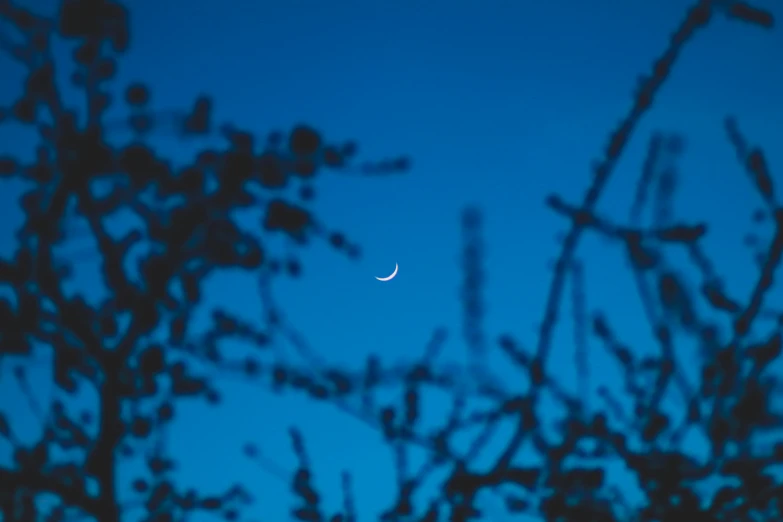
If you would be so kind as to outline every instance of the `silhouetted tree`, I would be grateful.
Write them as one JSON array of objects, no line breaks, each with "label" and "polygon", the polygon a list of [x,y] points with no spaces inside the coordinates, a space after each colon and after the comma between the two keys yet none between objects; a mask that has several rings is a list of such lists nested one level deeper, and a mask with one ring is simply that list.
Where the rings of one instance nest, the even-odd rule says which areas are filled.
[{"label": "silhouetted tree", "polygon": [[[150,146],[148,135],[163,117],[150,108],[149,91],[141,84],[127,88],[128,123],[137,135],[129,145],[109,145],[106,134],[107,84],[128,38],[126,10],[115,2],[65,1],[54,21],[1,1],[0,15],[19,30],[21,42],[4,46],[31,69],[22,95],[6,116],[39,128],[41,145],[32,163],[10,157],[0,158],[0,174],[28,182],[21,201],[25,217],[15,258],[0,262],[0,280],[13,294],[0,301],[0,354],[25,361],[39,343],[53,352],[53,376],[60,393],[45,415],[42,437],[30,445],[15,436],[13,422],[0,415],[0,435],[15,448],[13,467],[0,469],[0,503],[5,521],[63,520],[72,508],[102,521],[120,520],[122,506],[117,493],[124,487],[143,498],[147,521],[186,520],[194,510],[210,511],[234,521],[251,498],[241,484],[223,493],[182,490],[171,477],[172,459],[162,449],[146,454],[147,473],[126,485],[117,484],[116,468],[135,456],[140,441],[152,440],[174,416],[178,402],[187,398],[219,403],[217,384],[195,370],[184,355],[267,382],[271,389],[297,391],[337,405],[381,430],[397,462],[398,494],[383,520],[464,521],[481,517],[484,497],[501,497],[510,513],[551,521],[721,521],[782,519],[783,419],[775,404],[783,388],[771,368],[780,362],[782,312],[765,300],[783,253],[783,215],[762,150],[748,143],[733,118],[726,121],[727,135],[763,202],[757,221],[771,220],[774,226],[767,248],[759,252],[757,285],[745,300],[729,295],[701,244],[709,226],[676,222],[671,211],[682,139],[660,133],[653,136],[626,224],[617,224],[595,212],[596,204],[637,124],[668,77],[683,47],[719,13],[760,27],[773,27],[772,15],[742,2],[700,0],[691,8],[637,92],[631,109],[613,133],[582,203],[577,206],[552,195],[547,205],[572,222],[557,263],[535,350],[527,350],[508,334],[489,344],[483,329],[481,213],[471,208],[464,213],[464,333],[470,371],[460,372],[440,361],[447,332],[437,329],[420,359],[392,367],[373,355],[360,370],[337,368],[322,360],[276,308],[268,283],[283,265],[298,274],[298,263],[275,259],[258,237],[242,229],[234,211],[256,205],[264,207],[264,234],[283,233],[300,242],[325,235],[335,248],[357,253],[342,234],[330,233],[306,208],[274,194],[288,183],[309,181],[321,168],[346,169],[354,146],[327,146],[316,131],[301,125],[285,137],[274,135],[258,151],[251,133],[224,127],[227,146],[201,152],[190,165],[176,169]],[[575,257],[578,240],[588,230],[624,247],[658,352],[652,355],[630,346],[614,333],[608,313],[589,312],[582,265]],[[206,335],[192,336],[188,321],[205,275],[231,267],[257,273],[267,321],[259,328],[218,309]],[[56,252],[71,236],[76,217],[86,223],[102,263],[101,276],[108,295],[96,303],[64,291],[70,264]],[[304,521],[356,521],[350,474],[343,475],[344,502],[339,514],[326,514],[312,480],[314,474],[303,437],[293,428],[290,439],[300,465],[292,474],[293,518]],[[88,108],[81,120],[59,100],[49,42],[54,26],[61,37],[77,42],[75,83],[87,93]],[[574,363],[581,378],[573,389],[551,377],[550,348],[565,290],[570,291],[574,326]],[[601,386],[601,404],[590,404],[590,349],[597,344],[617,361],[623,373],[623,397]],[[301,365],[276,359],[274,353],[232,361],[219,348],[223,339],[239,337],[262,349],[283,335],[300,350]],[[211,132],[210,101],[204,97],[187,114],[170,116],[184,136]],[[83,383],[95,388],[99,400],[94,412],[75,412],[69,399]],[[141,225],[117,238],[104,222],[119,210],[132,212]],[[520,374],[512,384],[494,375],[489,359],[493,346]],[[424,395],[436,388],[454,399],[448,411],[425,411]],[[607,470],[619,464],[634,478],[621,488],[607,479]],[[402,159],[366,167],[362,172],[397,171],[408,165]],[[705,450],[697,456],[682,442],[697,433]],[[373,392],[381,386],[399,391],[392,402]],[[15,376],[27,394],[25,365],[19,364]],[[699,368],[683,368],[681,355],[686,349]],[[676,252],[685,251],[693,266],[678,266]],[[259,459],[258,448],[249,443],[245,455]],[[413,469],[411,456],[417,452],[426,459]],[[138,258],[138,276],[126,267]],[[134,258],[130,253],[136,245],[146,247]],[[442,415],[443,423],[422,422]],[[652,219],[641,218],[652,205]]]},{"label": "silhouetted tree", "polygon": [[[197,98],[189,111],[154,111],[149,88],[138,82],[124,90],[127,119],[120,124],[133,132],[129,143],[111,143],[109,130],[118,126],[106,116],[118,60],[129,44],[127,7],[112,0],[65,0],[52,19],[9,1],[0,1],[0,17],[15,32],[2,39],[3,49],[27,69],[21,96],[2,110],[2,120],[36,130],[38,145],[33,160],[12,156],[0,157],[0,176],[21,181],[24,224],[17,233],[18,247],[12,258],[0,261],[0,282],[8,291],[0,301],[0,355],[28,362],[39,345],[50,349],[56,396],[41,414],[41,438],[30,443],[19,438],[5,401],[0,417],[0,437],[14,449],[12,466],[0,470],[0,507],[3,521],[64,520],[73,508],[104,522],[121,519],[121,492],[131,491],[144,501],[148,521],[178,520],[195,510],[214,511],[233,521],[250,496],[240,485],[222,493],[183,491],[170,478],[174,463],[163,451],[142,451],[176,415],[178,402],[186,399],[220,403],[217,385],[191,364],[194,359],[241,372],[277,387],[289,383],[317,397],[328,391],[311,380],[308,368],[261,362],[255,355],[236,361],[224,357],[219,346],[227,338],[241,338],[261,349],[271,347],[280,318],[271,308],[262,327],[241,322],[226,311],[215,308],[208,332],[195,336],[190,321],[206,278],[216,272],[239,268],[259,275],[262,291],[276,274],[297,276],[302,269],[292,249],[283,257],[266,248],[264,237],[284,234],[296,245],[319,238],[349,256],[358,256],[358,248],[341,232],[331,230],[307,209],[318,173],[328,170],[370,175],[403,172],[408,166],[405,158],[352,166],[355,144],[330,144],[310,126],[300,125],[287,134],[273,133],[258,144],[251,132],[212,122],[210,97]],[[65,289],[74,268],[73,253],[62,248],[89,241],[100,260],[100,282],[106,293],[97,300]],[[185,138],[219,136],[222,142],[179,165],[153,147],[152,132],[165,125]],[[73,65],[72,87],[84,92],[85,110],[65,105],[57,76]],[[146,459],[146,472],[121,485],[117,469],[134,459]],[[26,364],[18,364],[13,372],[21,389],[35,402]],[[261,220],[243,228],[238,210],[263,209]],[[73,64],[55,63],[54,45],[73,49]],[[94,410],[76,411],[85,407],[83,388],[94,390],[98,398]],[[108,223],[118,217],[132,226],[120,233]],[[336,389],[346,392],[339,375],[334,375]]]},{"label": "silhouetted tree", "polygon": [[[407,469],[401,457],[399,501],[387,514],[389,520],[465,521],[482,517],[481,497],[490,492],[504,499],[509,512],[551,522],[780,520],[783,515],[783,482],[780,471],[783,443],[780,368],[782,312],[766,299],[783,253],[783,208],[774,195],[773,179],[761,149],[746,142],[733,118],[726,118],[728,140],[764,204],[755,214],[756,225],[769,220],[774,226],[767,247],[758,250],[758,272],[753,292],[745,300],[730,296],[702,245],[709,226],[675,222],[671,207],[677,181],[676,160],[683,150],[681,138],[658,133],[651,139],[648,156],[636,187],[627,224],[615,224],[594,209],[632,134],[670,74],[682,50],[717,14],[765,28],[773,27],[772,14],[745,3],[700,0],[689,11],[648,75],[642,78],[629,113],[611,134],[602,158],[592,169],[594,176],[581,204],[574,205],[553,194],[546,204],[572,222],[558,258],[535,349],[526,349],[508,334],[500,337],[496,345],[520,374],[513,386],[497,376],[472,371],[472,386],[461,385],[448,419],[439,430],[420,432],[414,427],[418,405],[417,385],[434,384],[451,388],[453,372],[439,373],[428,358],[411,368],[403,405],[383,412],[393,445],[402,440],[426,446],[431,459],[415,472]],[[588,313],[582,263],[574,257],[579,240],[584,231],[595,232],[624,248],[658,353],[630,346],[614,333],[607,313]],[[464,296],[466,344],[474,362],[487,358],[482,336],[480,215],[473,208],[465,212],[465,287]],[[580,380],[574,388],[552,378],[551,346],[565,290],[570,287],[574,329],[574,365]],[[596,343],[617,361],[623,376],[622,397],[606,386],[590,382],[589,348]],[[448,472],[439,494],[420,509],[413,509],[413,495],[428,478],[444,467]],[[611,468],[626,470],[622,484],[608,479]],[[602,404],[589,404],[590,386],[597,386]],[[677,251],[686,253],[692,266],[677,266]],[[700,441],[700,453],[684,442],[688,437]],[[652,205],[652,218],[644,223],[642,213]],[[760,231],[754,231],[753,244],[760,243]]]}]

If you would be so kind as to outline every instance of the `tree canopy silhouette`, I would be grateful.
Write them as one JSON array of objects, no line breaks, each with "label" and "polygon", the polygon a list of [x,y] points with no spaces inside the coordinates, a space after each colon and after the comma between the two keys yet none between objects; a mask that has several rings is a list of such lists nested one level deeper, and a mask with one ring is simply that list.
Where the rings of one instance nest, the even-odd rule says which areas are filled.
[{"label": "tree canopy silhouette", "polygon": [[[212,100],[204,95],[185,111],[155,110],[151,90],[140,82],[124,88],[124,120],[109,119],[112,79],[130,38],[127,7],[109,0],[64,0],[52,19],[5,0],[0,0],[0,17],[17,31],[0,44],[28,69],[21,96],[1,111],[3,121],[34,127],[38,141],[35,157],[0,156],[0,176],[21,181],[24,218],[13,257],[0,260],[0,357],[14,362],[14,377],[43,426],[36,441],[19,438],[9,403],[0,409],[0,440],[13,448],[13,461],[0,466],[1,522],[65,521],[74,511],[104,522],[127,520],[174,522],[204,511],[232,522],[258,513],[247,485],[238,484],[226,491],[201,491],[179,486],[172,472],[177,464],[155,440],[175,418],[182,400],[221,404],[220,385],[200,369],[203,364],[263,382],[271,391],[300,393],[334,405],[378,428],[396,459],[398,491],[383,520],[464,521],[486,517],[482,495],[501,497],[508,512],[549,521],[695,521],[780,520],[782,516],[783,413],[776,404],[783,388],[773,368],[780,363],[782,312],[767,299],[783,252],[783,213],[763,151],[744,136],[734,118],[726,118],[727,141],[760,197],[757,224],[773,223],[771,236],[759,253],[755,289],[744,299],[729,295],[702,244],[709,224],[677,222],[671,214],[683,139],[662,132],[653,135],[626,223],[615,223],[596,212],[597,201],[638,124],[671,73],[682,50],[715,16],[725,15],[756,28],[772,28],[772,14],[739,1],[699,0],[687,13],[634,96],[632,107],[611,134],[582,203],[572,204],[553,194],[546,204],[572,224],[558,257],[535,349],[527,349],[508,334],[489,344],[483,328],[481,211],[470,207],[463,213],[463,334],[469,357],[465,373],[440,363],[447,332],[438,328],[419,359],[394,366],[372,355],[361,369],[336,366],[317,353],[276,306],[269,279],[301,273],[299,260],[269,248],[267,238],[282,235],[298,246],[319,239],[352,257],[360,248],[308,209],[318,175],[325,171],[378,175],[408,170],[405,157],[355,165],[355,144],[333,144],[307,124],[257,140],[254,132],[212,122]],[[614,334],[610,312],[589,311],[583,264],[575,255],[583,233],[597,233],[624,248],[658,353],[645,354]],[[191,320],[206,278],[217,271],[239,269],[256,282],[264,304],[264,321],[252,325],[224,309],[214,308],[207,332],[194,333]],[[314,471],[303,435],[291,427],[291,443],[300,466],[288,475],[296,521],[357,521],[350,473],[343,474],[343,504],[329,513],[313,483]],[[565,291],[569,289],[575,334],[573,362],[581,378],[575,389],[550,377],[550,351]],[[87,236],[99,260],[104,295],[97,299],[66,289],[75,262],[63,247]],[[590,350],[600,348],[615,359],[623,374],[623,398],[600,386],[602,404],[590,404]],[[166,125],[183,139],[220,135],[222,144],[203,149],[182,166],[154,146],[154,131]],[[64,104],[52,47],[59,37],[74,46],[72,86],[85,93],[84,110]],[[55,399],[40,411],[27,372],[39,347],[51,354]],[[494,348],[520,376],[513,384],[496,377],[488,360]],[[607,480],[608,468],[619,463],[635,480],[623,489]],[[448,411],[427,411],[425,396],[434,390],[449,394]],[[272,347],[280,336],[298,348],[298,360],[281,359]],[[255,349],[239,358],[221,348],[228,339],[241,339]],[[263,208],[260,226],[247,229],[238,213],[249,208]],[[130,142],[115,144],[107,132],[118,125],[133,131]],[[697,345],[699,368],[683,368],[680,353]],[[119,235],[107,223],[120,213],[134,225]],[[705,450],[696,456],[683,441],[696,432]],[[76,399],[85,387],[96,394],[92,410]],[[263,463],[258,446],[248,443],[244,455]],[[126,483],[117,471],[142,461]],[[498,447],[496,439],[503,423],[514,428]],[[413,466],[412,451],[426,456],[422,465]],[[544,400],[557,406],[543,416]],[[691,265],[676,264],[682,251]],[[423,419],[443,418],[436,427]]]},{"label": "tree canopy silhouette", "polygon": [[[314,195],[314,181],[323,170],[372,175],[397,173],[408,169],[405,157],[353,166],[355,143],[330,144],[312,127],[300,124],[288,133],[272,133],[258,144],[251,132],[212,121],[212,99],[203,95],[186,111],[155,111],[149,87],[139,82],[124,89],[125,121],[112,121],[107,116],[118,59],[129,45],[128,9],[120,3],[100,0],[63,1],[53,20],[12,2],[0,2],[0,14],[17,32],[3,47],[28,70],[21,95],[2,112],[3,120],[35,128],[39,142],[32,161],[13,156],[0,157],[0,174],[6,179],[21,179],[25,188],[20,203],[25,216],[14,257],[0,262],[0,281],[11,293],[0,301],[0,339],[3,357],[30,357],[39,343],[52,350],[53,378],[59,392],[44,416],[41,438],[28,446],[17,438],[6,411],[0,414],[0,436],[14,446],[13,467],[0,469],[0,498],[5,520],[35,520],[41,493],[53,494],[58,501],[46,520],[64,520],[67,509],[77,508],[101,521],[120,520],[120,492],[129,486],[117,483],[116,469],[139,453],[140,446],[176,416],[176,401],[187,398],[219,403],[220,395],[210,380],[196,373],[176,352],[227,366],[217,345],[229,336],[247,339],[262,349],[269,346],[277,318],[270,308],[268,331],[240,322],[224,310],[214,309],[212,328],[194,339],[189,322],[206,278],[217,270],[239,269],[262,273],[262,284],[276,274],[298,275],[302,269],[296,257],[276,255],[265,247],[262,235],[283,235],[300,245],[317,238],[352,257],[360,250],[341,232],[331,229],[306,207]],[[134,479],[129,489],[144,498],[151,518],[160,522],[193,510],[220,510],[231,520],[247,496],[239,486],[223,495],[178,491],[167,477],[174,464],[164,454],[147,456],[148,476]],[[64,288],[74,264],[60,248],[84,237],[77,225],[85,226],[99,260],[105,296],[96,303],[78,292],[69,294]],[[185,138],[220,135],[226,144],[204,149],[182,166],[153,147],[153,132],[164,125]],[[85,92],[85,110],[66,106],[56,79],[59,66],[51,49],[58,38],[73,46],[72,87]],[[294,370],[278,364],[264,376],[279,386],[289,381],[317,396],[324,392]],[[94,411],[74,412],[74,398],[83,386],[92,387],[100,397]],[[261,235],[243,228],[235,214],[246,208],[262,208]],[[106,223],[120,212],[131,213],[140,224],[118,236]],[[131,141],[117,145],[110,142],[110,131],[120,125],[133,131]],[[235,362],[250,377],[263,371],[259,362],[251,357]],[[17,365],[14,375],[33,400],[24,365]]]}]

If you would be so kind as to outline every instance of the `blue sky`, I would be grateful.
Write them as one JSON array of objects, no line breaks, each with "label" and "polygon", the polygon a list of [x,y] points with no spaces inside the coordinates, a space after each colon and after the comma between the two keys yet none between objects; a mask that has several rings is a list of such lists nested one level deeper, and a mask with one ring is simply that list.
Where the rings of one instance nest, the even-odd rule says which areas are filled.
[{"label": "blue sky", "polygon": [[[315,210],[330,227],[341,230],[362,246],[363,258],[351,262],[320,243],[311,244],[303,254],[305,272],[301,280],[277,282],[274,293],[288,317],[320,353],[331,360],[356,364],[372,351],[391,361],[417,356],[437,326],[450,329],[449,357],[462,358],[459,291],[460,210],[474,204],[485,211],[487,335],[492,340],[506,331],[532,347],[551,275],[548,264],[558,253],[557,237],[569,224],[544,206],[545,196],[556,192],[576,205],[589,183],[591,162],[599,158],[610,132],[627,110],[639,76],[648,72],[690,3],[671,0],[652,2],[610,0],[373,2],[339,1],[186,2],[139,0],[132,7],[132,47],[121,64],[117,87],[138,79],[151,83],[154,106],[164,109],[186,107],[200,93],[214,96],[217,118],[262,133],[307,121],[335,140],[357,139],[362,158],[375,159],[407,153],[414,163],[408,175],[372,178],[325,174],[319,181]],[[686,143],[676,207],[677,216],[715,224],[707,244],[731,290],[742,296],[750,292],[752,256],[741,244],[758,201],[723,133],[723,119],[733,114],[750,140],[765,147],[773,173],[782,180],[783,78],[781,30],[765,31],[719,17],[689,46],[632,141],[598,207],[603,215],[625,219],[652,131],[681,133]],[[240,447],[252,438],[282,466],[293,466],[285,423],[301,424],[313,455],[320,484],[334,492],[342,469],[355,471],[360,508],[366,513],[389,502],[391,456],[382,450],[378,434],[328,407],[313,407],[298,399],[271,398],[257,387],[227,382],[227,405],[219,412],[193,407],[171,432],[177,453],[200,456],[182,464],[185,480],[217,486],[234,476],[251,484],[270,520],[282,518],[286,486],[242,460]],[[585,261],[589,306],[606,310],[620,336],[643,345],[647,330],[621,250],[587,237],[578,254]],[[258,317],[256,290],[241,277],[228,276],[210,282],[210,302],[228,302],[250,320]],[[555,339],[556,373],[565,382],[573,381],[568,323]],[[174,138],[162,135],[155,140],[175,157],[188,153]],[[0,128],[0,140],[25,150],[31,143]],[[611,378],[616,370],[596,359],[596,373]],[[390,274],[397,262],[400,272],[392,282],[380,283],[373,277]],[[4,254],[10,247],[11,230],[4,224],[1,239]],[[778,2],[766,0],[753,5],[773,7],[778,17],[783,14]],[[7,100],[16,85],[3,83],[0,93]],[[257,416],[244,413],[248,403],[258,410]]]}]

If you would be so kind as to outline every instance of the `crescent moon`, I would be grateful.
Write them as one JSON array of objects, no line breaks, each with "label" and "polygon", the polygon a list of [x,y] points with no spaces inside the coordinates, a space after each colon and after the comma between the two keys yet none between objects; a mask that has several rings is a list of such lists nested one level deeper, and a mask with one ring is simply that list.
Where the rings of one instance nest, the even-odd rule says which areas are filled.
[{"label": "crescent moon", "polygon": [[397,275],[398,269],[398,265],[399,264],[395,263],[395,268],[392,274],[387,277],[382,278],[376,276],[375,278],[380,281],[384,281],[382,282],[388,281],[392,279]]}]

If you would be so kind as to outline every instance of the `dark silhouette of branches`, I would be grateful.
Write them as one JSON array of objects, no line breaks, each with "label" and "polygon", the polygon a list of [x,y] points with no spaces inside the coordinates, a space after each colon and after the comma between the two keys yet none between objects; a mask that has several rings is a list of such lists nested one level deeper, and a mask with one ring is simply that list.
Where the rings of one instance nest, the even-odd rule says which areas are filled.
[{"label": "dark silhouette of branches", "polygon": [[[4,121],[35,130],[38,142],[35,158],[0,157],[0,175],[24,183],[20,203],[24,218],[14,257],[0,261],[0,281],[9,292],[0,301],[0,355],[29,360],[40,345],[48,348],[56,391],[54,400],[40,411],[41,437],[32,443],[18,439],[7,410],[0,413],[0,437],[13,447],[13,462],[0,470],[0,509],[4,521],[65,520],[74,508],[103,522],[120,519],[128,504],[122,497],[130,489],[150,521],[180,520],[194,511],[218,512],[233,521],[251,498],[242,484],[220,494],[179,489],[171,475],[176,463],[161,449],[166,425],[176,418],[178,402],[195,399],[218,405],[222,397],[214,379],[197,368],[196,361],[265,382],[271,390],[288,385],[321,399],[357,390],[356,378],[334,371],[317,380],[308,364],[285,363],[273,349],[282,328],[281,317],[271,309],[263,326],[245,323],[226,310],[215,309],[207,333],[195,335],[191,323],[194,307],[202,300],[203,281],[218,270],[238,269],[259,275],[259,284],[285,273],[296,277],[303,269],[290,248],[285,258],[266,247],[264,237],[281,233],[299,246],[318,238],[352,258],[359,254],[358,247],[339,231],[333,231],[307,208],[319,174],[326,171],[374,175],[402,172],[409,166],[405,158],[354,165],[355,145],[327,143],[319,132],[304,124],[257,141],[252,132],[212,121],[212,99],[202,95],[186,110],[155,110],[150,89],[138,82],[124,89],[125,122],[110,121],[106,117],[119,58],[129,46],[128,8],[105,0],[65,0],[53,19],[6,0],[0,1],[0,15],[11,29],[2,39],[3,49],[24,66],[27,74],[19,97],[1,111]],[[100,258],[100,279],[106,295],[98,301],[64,290],[74,270],[74,261],[62,253],[63,246],[85,241],[75,230],[87,230],[95,257]],[[154,130],[164,128],[184,139],[204,138],[210,144],[181,166],[153,147]],[[65,105],[56,72],[73,67],[72,87],[84,93],[85,111]],[[129,484],[120,484],[117,470],[133,459],[144,461],[146,470]],[[220,346],[228,339],[243,340],[254,348],[246,357],[229,359]],[[119,235],[106,222],[121,213],[132,214],[139,225]],[[73,411],[84,388],[93,390],[98,398],[94,411]],[[15,366],[15,376],[30,401],[36,401],[25,364]],[[73,63],[56,63],[53,45],[73,45]],[[238,210],[261,208],[260,227],[243,223]],[[133,132],[129,143],[110,143],[109,131],[122,126]],[[55,497],[54,508],[43,511],[44,493]]]},{"label": "dark silhouette of branches", "polygon": [[[127,119],[109,122],[106,114],[118,61],[130,41],[126,6],[107,0],[65,0],[53,20],[0,0],[0,17],[16,30],[0,43],[27,71],[22,94],[1,113],[5,120],[35,129],[39,145],[34,158],[0,157],[0,176],[24,183],[20,204],[25,217],[14,256],[0,263],[0,356],[15,363],[14,376],[42,430],[38,440],[21,440],[10,411],[0,410],[0,440],[13,448],[13,461],[0,467],[1,521],[66,521],[74,512],[104,522],[132,519],[160,522],[187,520],[196,512],[242,521],[253,499],[247,485],[237,484],[223,492],[188,490],[177,483],[163,440],[183,401],[222,402],[216,373],[243,376],[277,393],[296,393],[333,405],[380,431],[394,459],[397,489],[383,521],[495,519],[487,501],[498,498],[511,515],[558,522],[782,520],[783,484],[779,468],[783,458],[780,364],[782,312],[768,299],[783,252],[783,209],[775,193],[773,168],[732,117],[726,120],[727,141],[761,200],[755,223],[773,222],[773,234],[760,254],[756,282],[749,296],[730,296],[702,243],[714,231],[708,222],[680,223],[672,212],[684,139],[662,133],[653,135],[625,224],[599,213],[597,203],[629,140],[688,43],[720,14],[763,30],[774,26],[773,16],[744,2],[700,0],[690,9],[635,94],[631,108],[611,135],[581,204],[573,204],[554,194],[545,203],[572,225],[557,259],[536,347],[528,348],[508,334],[491,344],[483,327],[483,245],[480,210],[469,207],[463,215],[463,335],[469,358],[463,367],[442,360],[448,331],[438,328],[417,360],[392,365],[372,355],[361,368],[336,367],[287,318],[274,299],[269,280],[302,272],[300,260],[271,251],[266,238],[281,234],[297,247],[320,239],[353,258],[359,247],[307,209],[321,172],[375,175],[406,171],[406,158],[354,165],[355,144],[332,144],[306,124],[257,140],[254,132],[212,122],[212,99],[200,96],[187,111],[155,109],[150,89],[140,82],[123,90]],[[611,311],[590,309],[590,261],[575,257],[583,233],[597,234],[620,247],[628,262],[656,349],[652,354],[630,345],[614,330]],[[333,513],[316,488],[314,466],[302,433],[289,429],[297,467],[286,471],[250,442],[243,448],[246,457],[291,486],[291,518],[303,521],[358,521],[351,472],[341,475],[343,497]],[[214,308],[207,331],[196,333],[191,320],[206,277],[220,270],[243,270],[256,280],[263,305],[262,320],[251,323],[222,308]],[[87,229],[105,295],[97,300],[64,289],[76,265],[61,249],[84,236],[74,231]],[[563,298],[570,295],[573,324],[573,364],[580,378],[574,386],[554,379],[550,354]],[[63,103],[51,46],[57,38],[75,45],[73,86],[84,92],[84,114]],[[180,167],[153,146],[154,132],[163,127],[185,139],[215,140]],[[50,404],[40,404],[27,370],[41,347],[49,354],[56,392]],[[613,389],[590,371],[596,353],[609,357],[621,371],[620,389]],[[106,222],[121,212],[133,216],[134,227],[118,235]],[[450,396],[450,407],[430,411],[424,398],[435,389]],[[261,208],[260,227],[246,227],[239,211]],[[109,143],[110,129],[131,129],[133,138],[126,144]],[[116,470],[141,461],[144,469],[123,484]],[[510,381],[494,375],[489,354],[501,357]],[[94,409],[84,411],[79,395],[86,387],[95,393]],[[227,340],[242,341],[249,349],[241,355],[221,349]],[[609,476],[621,468],[621,481]]]}]

